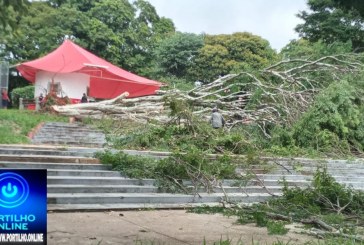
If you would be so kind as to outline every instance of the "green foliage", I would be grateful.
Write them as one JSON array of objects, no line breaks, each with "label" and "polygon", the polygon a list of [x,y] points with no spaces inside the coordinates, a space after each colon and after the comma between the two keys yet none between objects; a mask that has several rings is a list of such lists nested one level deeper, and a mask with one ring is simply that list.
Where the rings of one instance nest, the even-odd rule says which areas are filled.
[{"label": "green foliage", "polygon": [[[338,1],[332,0],[309,0],[308,3],[310,11],[303,11],[298,14],[298,17],[305,21],[297,26],[296,31],[304,38],[314,42],[321,40],[328,44],[336,42],[344,42],[351,41],[354,49],[362,47],[364,34],[362,27],[364,20],[360,12],[352,8],[338,4]],[[358,4],[357,6],[362,6],[362,4]]]},{"label": "green foliage", "polygon": [[152,158],[137,156],[131,156],[120,151],[115,153],[109,151],[96,153],[95,157],[99,158],[102,163],[111,164],[114,170],[120,171],[124,175],[129,177],[142,179],[145,178],[152,178],[157,180],[157,184],[160,189],[171,192],[190,192],[191,190],[184,186],[183,180],[192,180],[194,185],[204,187],[208,189],[209,188],[209,181],[227,178],[235,178],[236,176],[235,172],[236,166],[232,163],[228,157],[222,157],[215,159],[207,158],[205,154],[197,149],[191,149],[188,153],[184,154],[180,153],[175,153],[169,157],[159,160]]},{"label": "green foliage", "polygon": [[266,227],[268,223],[268,220],[266,216],[265,212],[256,212],[252,214],[254,215],[253,216],[255,220],[256,225],[259,227]]},{"label": "green foliage", "polygon": [[[364,204],[364,193],[361,191],[355,190],[350,187],[345,186],[336,182],[334,178],[327,173],[327,169],[318,169],[315,174],[312,182],[312,186],[305,189],[295,188],[289,188],[286,184],[283,190],[283,199],[276,201],[284,206],[289,203],[293,210],[298,207],[305,207],[305,209],[294,214],[301,219],[301,215],[307,215],[312,213],[319,214],[328,214],[332,215],[332,212],[339,214],[364,216],[362,208]],[[293,211],[287,209],[285,212]],[[330,217],[326,219],[330,222]]]},{"label": "green foliage", "polygon": [[11,95],[12,103],[13,107],[18,108],[19,108],[19,100],[20,98],[27,99],[33,99],[34,97],[34,93],[35,89],[33,85],[31,85],[29,86],[17,88],[12,90]]},{"label": "green foliage", "polygon": [[109,151],[104,152],[96,152],[95,157],[99,158],[102,163],[111,164],[114,170],[116,170],[129,177],[134,178],[151,178],[155,177],[155,169],[158,162],[153,158],[142,157],[129,155],[122,152],[113,153]]},{"label": "green foliage", "polygon": [[184,125],[177,125],[173,124],[162,126],[150,126],[146,128],[136,130],[127,135],[121,136],[114,141],[114,147],[119,148],[128,148],[147,149],[177,151],[185,152],[194,147],[203,151],[206,153],[227,153],[242,154],[253,153],[258,149],[245,135],[238,131],[233,131],[229,133],[218,130],[213,130],[207,122],[199,122],[193,121],[190,126]]},{"label": "green foliage", "polygon": [[267,226],[268,234],[271,235],[285,235],[290,230],[286,228],[285,227],[286,222],[276,221],[269,221],[268,223],[267,221]]},{"label": "green foliage", "polygon": [[344,43],[340,42],[335,42],[328,44],[325,43],[320,40],[316,42],[311,42],[305,39],[299,39],[297,40],[293,40],[289,43],[281,50],[280,54],[284,60],[289,59],[304,59],[304,58],[312,60],[314,59],[318,59],[324,56],[341,54],[350,53],[352,49],[351,40]]},{"label": "green foliage", "polygon": [[[262,203],[253,205],[245,206],[238,205],[227,208],[223,207],[208,207],[206,206],[190,209],[191,212],[211,214],[216,213],[220,213],[226,216],[237,216],[239,224],[254,223],[261,227],[266,226],[269,234],[286,234],[289,230],[284,226],[289,222],[285,221],[278,221],[273,218],[279,216],[289,218],[293,222],[300,222],[304,219],[318,219],[335,228],[340,230],[340,234],[355,234],[358,230],[358,226],[362,226],[364,218],[364,212],[362,208],[364,204],[364,192],[337,183],[334,178],[327,173],[327,168],[316,170],[314,177],[310,186],[302,188],[297,187],[293,188],[289,188],[286,181],[283,180],[284,187],[282,196],[278,198],[272,199],[267,203]],[[354,245],[363,243],[357,243],[354,239],[343,236],[344,237],[328,237],[322,242],[308,242],[307,244],[315,245],[322,244],[341,244]]]},{"label": "green foliage", "polygon": [[0,1],[0,30],[3,31],[16,30],[17,26],[17,20],[21,15],[26,13],[27,11],[27,7],[29,3],[29,1],[25,0],[4,0]]},{"label": "green foliage", "polygon": [[8,144],[29,143],[29,139],[27,137],[28,133],[40,123],[48,121],[56,121],[67,122],[68,118],[56,116],[52,115],[33,111],[17,110],[0,110],[0,144]]},{"label": "green foliage", "polygon": [[292,136],[297,146],[304,147],[310,147],[318,150],[327,152],[335,149],[345,153],[350,152],[350,146],[354,146],[363,151],[364,141],[362,130],[364,121],[362,116],[363,106],[361,101],[363,97],[363,82],[359,81],[342,81],[331,85],[318,96],[311,109],[306,113],[302,117],[293,127]]},{"label": "green foliage", "polygon": [[29,6],[29,11],[18,18],[18,36],[6,35],[2,37],[0,55],[13,64],[32,59],[38,58],[53,50],[61,44],[65,38],[72,39],[83,47],[115,64],[132,71],[139,71],[144,74],[153,66],[153,49],[158,41],[174,32],[174,26],[172,21],[158,16],[153,6],[148,2],[141,0],[130,2],[126,0],[117,1],[113,0],[95,1],[30,1]]},{"label": "green foliage", "polygon": [[356,11],[363,17],[364,17],[364,6],[360,0],[332,0],[335,7],[342,9],[345,11],[351,11],[355,10]]},{"label": "green foliage", "polygon": [[178,77],[188,77],[186,73],[193,66],[195,57],[198,53],[198,51],[203,45],[203,36],[189,33],[182,33],[178,32],[173,35],[161,41],[158,45],[155,51],[158,62],[163,69],[166,74]]},{"label": "green foliage", "polygon": [[188,91],[194,88],[195,87],[194,82],[193,84],[191,80],[189,80],[182,78],[177,78],[173,76],[168,76],[170,77],[160,77],[159,80],[160,81],[165,83],[169,86],[165,87],[162,87],[162,89],[177,89],[183,91]]},{"label": "green foliage", "polygon": [[269,42],[256,35],[244,32],[245,33],[236,33],[229,35],[206,35],[204,45],[200,50],[196,58],[195,66],[191,70],[191,74],[194,74],[197,79],[202,80],[207,80],[207,81],[215,79],[220,75],[243,70],[256,69],[262,68],[273,62],[276,58],[276,52],[269,46]]}]

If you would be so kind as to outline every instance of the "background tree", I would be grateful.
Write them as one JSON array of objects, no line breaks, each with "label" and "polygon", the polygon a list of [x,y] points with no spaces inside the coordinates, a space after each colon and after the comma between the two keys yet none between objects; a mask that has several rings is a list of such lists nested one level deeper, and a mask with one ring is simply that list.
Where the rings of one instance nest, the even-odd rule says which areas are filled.
[{"label": "background tree", "polygon": [[345,43],[337,42],[330,44],[323,43],[321,40],[317,42],[311,42],[305,39],[300,39],[296,40],[293,40],[281,49],[280,55],[284,60],[289,59],[317,59],[323,56],[338,54],[350,53],[352,49],[352,45],[350,41]]},{"label": "background tree", "polygon": [[[325,43],[344,42],[351,41],[354,49],[360,48],[364,46],[364,31],[363,27],[364,21],[362,13],[362,4],[354,5],[354,1],[347,2],[336,0],[309,0],[308,5],[311,11],[303,11],[298,14],[298,17],[305,21],[303,22],[305,23],[297,25],[296,30],[300,36],[313,42],[321,40]],[[358,9],[354,7],[358,5]]]},{"label": "background tree", "polygon": [[337,8],[340,8],[344,10],[349,11],[354,10],[354,9],[358,11],[361,16],[364,17],[364,5],[362,0],[332,0],[334,4]]},{"label": "background tree", "polygon": [[175,76],[179,78],[188,78],[188,70],[191,69],[194,64],[195,58],[198,53],[199,49],[203,47],[203,36],[189,33],[181,33],[179,32],[161,41],[155,51],[158,62],[161,68],[162,68],[166,75],[170,75]]},{"label": "background tree", "polygon": [[133,72],[146,73],[151,65],[153,55],[151,51],[159,40],[175,32],[172,20],[159,17],[156,13],[154,7],[142,0],[135,1],[131,3],[126,0],[79,1],[69,0],[63,1],[34,1],[29,4],[29,11],[19,19],[19,36],[5,35],[0,50],[0,57],[4,57],[12,64],[40,57],[56,48],[67,38],[72,40],[99,56],[113,63]]},{"label": "background tree", "polygon": [[26,13],[28,4],[29,4],[29,1],[25,0],[0,0],[0,31],[4,31],[8,28],[10,27],[12,29],[16,28],[16,27],[18,23],[18,19],[19,15]]},{"label": "background tree", "polygon": [[196,59],[194,67],[191,69],[191,73],[195,75],[196,79],[205,80],[211,80],[221,75],[236,71],[262,68],[270,63],[275,61],[276,57],[276,52],[270,47],[269,42],[258,36],[245,32],[243,33],[236,33],[229,35],[205,35],[204,42],[204,46],[200,49]]}]

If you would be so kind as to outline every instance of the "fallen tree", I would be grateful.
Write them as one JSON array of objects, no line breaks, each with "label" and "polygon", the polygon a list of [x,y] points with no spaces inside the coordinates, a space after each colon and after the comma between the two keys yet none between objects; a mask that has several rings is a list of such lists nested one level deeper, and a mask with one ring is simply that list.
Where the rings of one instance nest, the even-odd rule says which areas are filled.
[{"label": "fallen tree", "polygon": [[81,118],[88,117],[98,119],[105,117],[110,117],[124,119],[130,119],[143,122],[153,119],[160,121],[167,121],[167,114],[164,113],[164,105],[163,96],[148,96],[136,98],[127,98],[129,94],[128,92],[124,92],[116,98],[99,102],[91,103],[71,104],[63,106],[53,106],[52,109],[59,114],[67,116]]},{"label": "fallen tree", "polygon": [[158,91],[157,95],[134,98],[127,98],[127,91],[114,99],[95,103],[91,103],[61,106],[53,106],[53,110],[62,115],[80,117],[102,118],[106,116],[121,119],[129,119],[141,122],[146,122],[152,120],[159,122],[164,122],[168,121],[169,108],[168,104],[172,100],[187,102],[193,108],[193,113],[206,118],[210,114],[211,108],[218,107],[222,113],[228,120],[228,129],[239,123],[246,123],[255,122],[259,124],[264,132],[266,123],[283,124],[291,124],[298,119],[301,114],[307,110],[318,92],[332,82],[339,81],[349,74],[358,74],[362,71],[363,65],[361,61],[362,56],[355,54],[327,56],[312,61],[300,59],[282,61],[256,73],[244,72],[223,76],[212,82],[193,89],[189,91],[170,90],[164,91]]}]

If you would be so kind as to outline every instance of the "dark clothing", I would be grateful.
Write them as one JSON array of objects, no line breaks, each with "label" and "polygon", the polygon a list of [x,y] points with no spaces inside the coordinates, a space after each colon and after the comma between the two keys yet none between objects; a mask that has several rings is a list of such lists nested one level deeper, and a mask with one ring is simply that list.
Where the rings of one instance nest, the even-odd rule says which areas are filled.
[{"label": "dark clothing", "polygon": [[10,100],[8,96],[7,92],[2,91],[1,93],[2,97],[2,108],[6,108],[8,107],[8,103]]},{"label": "dark clothing", "polygon": [[210,119],[210,122],[213,128],[219,128],[224,127],[225,123],[225,121],[222,115],[218,112],[213,112]]},{"label": "dark clothing", "polygon": [[82,96],[81,101],[81,103],[87,103],[88,101],[87,96]]},{"label": "dark clothing", "polygon": [[8,106],[8,100],[6,100],[2,99],[2,106],[3,108],[7,108]]}]

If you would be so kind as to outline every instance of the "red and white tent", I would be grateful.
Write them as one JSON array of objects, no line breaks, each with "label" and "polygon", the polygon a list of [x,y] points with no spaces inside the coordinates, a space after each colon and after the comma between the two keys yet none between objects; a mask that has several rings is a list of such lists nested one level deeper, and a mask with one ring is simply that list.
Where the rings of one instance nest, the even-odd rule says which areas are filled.
[{"label": "red and white tent", "polygon": [[116,97],[126,91],[130,93],[129,97],[135,97],[154,94],[162,85],[162,83],[139,76],[124,70],[100,58],[77,45],[69,40],[65,40],[63,44],[55,50],[47,55],[38,59],[20,64],[17,68],[21,75],[29,81],[35,84],[35,96],[39,96],[39,94],[49,90],[49,83],[59,83],[64,94],[71,98],[77,99],[81,98],[82,94],[88,92],[88,95],[95,98],[108,99]]}]

